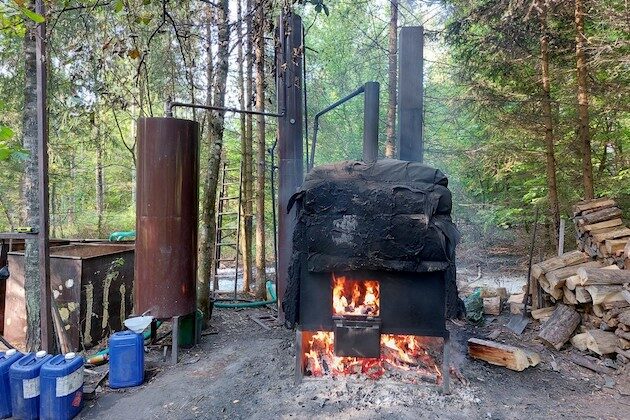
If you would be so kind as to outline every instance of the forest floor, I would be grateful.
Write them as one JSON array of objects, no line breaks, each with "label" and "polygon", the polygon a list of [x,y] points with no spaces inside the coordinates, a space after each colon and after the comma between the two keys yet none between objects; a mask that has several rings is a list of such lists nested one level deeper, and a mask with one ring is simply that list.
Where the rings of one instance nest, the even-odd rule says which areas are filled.
[{"label": "forest floor", "polygon": [[[444,395],[437,386],[404,384],[355,378],[305,381],[299,386],[294,385],[294,333],[278,325],[267,330],[251,319],[256,316],[270,314],[268,309],[233,310],[216,308],[210,324],[218,333],[204,336],[199,345],[182,353],[180,363],[174,367],[162,358],[161,348],[150,351],[146,366],[149,377],[142,386],[118,391],[109,389],[104,385],[94,400],[87,401],[81,417],[88,419],[184,419],[344,418],[429,418],[467,419],[474,418],[506,419],[568,417],[618,419],[627,418],[630,411],[630,373],[626,371],[608,378],[573,364],[565,358],[566,352],[551,352],[534,340],[537,324],[531,323],[522,338],[516,337],[501,326],[507,322],[509,314],[487,319],[485,327],[461,326],[449,322],[452,362],[461,374],[462,380],[452,377],[452,394]],[[485,337],[492,335],[493,339],[535,350],[541,355],[542,363],[522,372],[515,372],[466,357],[466,342],[469,337]]]}]

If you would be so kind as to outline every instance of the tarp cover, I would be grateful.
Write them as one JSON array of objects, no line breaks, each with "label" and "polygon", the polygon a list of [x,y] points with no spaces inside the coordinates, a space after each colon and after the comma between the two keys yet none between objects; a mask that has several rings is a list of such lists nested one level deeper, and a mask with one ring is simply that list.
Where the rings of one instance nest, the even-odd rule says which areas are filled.
[{"label": "tarp cover", "polygon": [[452,318],[464,315],[464,305],[458,297],[455,276],[455,248],[460,236],[451,219],[452,197],[448,188],[448,179],[442,172],[421,163],[388,159],[370,163],[348,161],[316,167],[307,176],[301,188],[289,200],[289,210],[295,205],[297,221],[293,237],[293,254],[283,306],[287,322],[292,325],[298,322],[301,268],[316,272],[370,270],[418,272],[441,270],[446,271],[447,316]]}]

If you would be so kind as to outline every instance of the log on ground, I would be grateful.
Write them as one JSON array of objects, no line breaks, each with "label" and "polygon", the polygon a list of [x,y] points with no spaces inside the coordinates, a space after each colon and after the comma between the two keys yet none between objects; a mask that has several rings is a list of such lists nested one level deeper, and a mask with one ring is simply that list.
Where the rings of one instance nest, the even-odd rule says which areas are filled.
[{"label": "log on ground", "polygon": [[468,340],[468,354],[473,358],[483,360],[491,364],[505,367],[515,371],[522,371],[531,366],[536,366],[540,361],[540,356],[535,352],[528,350],[491,341],[472,338]]},{"label": "log on ground", "polygon": [[558,304],[548,320],[542,325],[540,332],[538,336],[544,343],[558,350],[570,339],[572,334],[580,323],[581,319],[579,313],[569,306],[562,304]]}]

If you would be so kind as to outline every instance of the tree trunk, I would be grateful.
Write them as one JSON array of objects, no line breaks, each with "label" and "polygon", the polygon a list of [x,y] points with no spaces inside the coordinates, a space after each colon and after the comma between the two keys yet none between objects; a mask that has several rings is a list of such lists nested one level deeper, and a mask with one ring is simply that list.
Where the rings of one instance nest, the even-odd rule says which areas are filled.
[{"label": "tree trunk", "polygon": [[[202,212],[202,239],[200,249],[201,256],[200,267],[200,277],[197,284],[197,299],[198,307],[203,310],[207,317],[209,299],[209,288],[214,262],[216,221],[215,217],[217,188],[223,143],[224,123],[224,112],[210,111],[207,116],[209,127],[208,126],[207,147],[209,148],[206,178],[204,184],[204,196]],[[208,68],[208,90],[207,101],[212,101],[212,106],[223,107],[225,103],[225,99],[229,53],[229,9],[228,0],[222,0],[216,10],[216,22],[218,37],[216,72]],[[211,60],[211,50],[208,44],[209,60]],[[210,81],[214,75],[214,86]],[[207,42],[211,44],[211,38]],[[209,67],[213,66],[209,61]]]},{"label": "tree trunk", "polygon": [[584,31],[584,9],[583,0],[575,0],[576,47],[576,60],[578,97],[578,135],[581,147],[582,160],[583,166],[583,177],[584,199],[590,199],[594,198],[593,174],[591,155],[591,147],[589,129],[588,76],[588,68],[586,58],[586,39]]},{"label": "tree trunk", "polygon": [[550,89],[549,58],[548,50],[549,46],[549,36],[547,30],[547,7],[543,3],[541,15],[541,35],[540,39],[541,59],[542,99],[542,104],[543,122],[545,130],[546,160],[547,183],[549,207],[554,229],[554,242],[557,251],[558,247],[557,235],[559,234],[560,216],[558,197],[555,154],[555,142],[553,124]]},{"label": "tree trunk", "polygon": [[96,153],[95,184],[95,203],[97,218],[97,234],[99,238],[103,236],[104,206],[104,190],[103,147],[98,126],[96,119],[96,111],[93,111],[90,118],[91,120],[93,140],[95,141]]},{"label": "tree trunk", "polygon": [[[246,148],[244,157],[245,161],[244,188],[245,212],[245,232],[249,246],[248,250],[249,266],[246,271],[249,279],[250,290],[253,279],[253,259],[252,255],[253,235],[253,199],[254,184],[253,161],[253,115],[246,115]],[[255,59],[253,43],[253,21],[252,17],[253,9],[253,0],[246,0],[247,10],[246,16],[247,29],[246,40],[247,48],[246,52],[247,58],[247,65],[245,83],[246,106],[248,110],[252,110],[253,102],[253,65]]]},{"label": "tree trunk", "polygon": [[396,120],[397,98],[397,62],[398,6],[398,0],[390,0],[390,11],[389,32],[388,37],[389,41],[388,46],[388,101],[387,124],[385,155],[388,158],[394,158],[395,152]]},{"label": "tree trunk", "polygon": [[[25,66],[24,102],[22,127],[23,137],[23,147],[29,153],[25,163],[24,184],[24,200],[26,211],[26,222],[28,226],[39,226],[39,203],[38,198],[39,184],[38,179],[37,106],[36,48],[35,34],[34,30],[27,30],[24,40]],[[40,295],[39,254],[37,240],[26,240],[24,263],[25,275],[24,284],[27,322],[26,331],[26,345],[28,351],[37,351],[41,350],[40,318]]]},{"label": "tree trunk", "polygon": [[[242,189],[241,202],[240,212],[241,211],[240,241],[243,271],[243,290],[249,293],[251,286],[252,264],[252,243],[251,180],[251,166],[251,143],[247,128],[248,123],[246,114],[240,113],[240,120],[241,152]],[[237,51],[239,65],[238,70],[239,105],[242,110],[250,106],[250,96],[247,96],[244,79],[244,54],[243,41],[244,43],[242,17],[243,19],[242,6],[242,0],[237,0],[237,36],[238,40]],[[247,82],[251,93],[251,78]],[[248,104],[246,106],[246,96]],[[252,60],[248,58],[248,62]],[[251,118],[249,122],[251,125]]]},{"label": "tree trunk", "polygon": [[[260,115],[257,118],[257,150],[256,209],[257,216],[256,233],[256,253],[255,257],[256,273],[256,287],[255,294],[257,298],[264,298],[266,277],[265,228],[265,160],[266,156],[265,131],[265,117]],[[264,40],[266,13],[266,0],[256,0],[257,14],[255,25],[256,30],[255,37],[256,75],[256,110],[260,112],[264,112],[265,106],[265,53],[264,48],[265,44]]]}]

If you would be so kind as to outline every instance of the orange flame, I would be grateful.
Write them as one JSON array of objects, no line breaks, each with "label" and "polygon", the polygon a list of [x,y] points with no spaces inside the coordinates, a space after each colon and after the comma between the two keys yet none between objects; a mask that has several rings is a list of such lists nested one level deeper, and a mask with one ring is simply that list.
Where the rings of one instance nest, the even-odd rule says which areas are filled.
[{"label": "orange flame", "polygon": [[[303,365],[304,373],[309,376],[320,377],[327,375],[337,376],[342,375],[362,374],[372,379],[379,379],[388,373],[393,373],[387,376],[403,376],[403,378],[415,383],[419,380],[441,383],[442,374],[437,359],[433,354],[438,354],[442,342],[441,338],[385,334],[381,334],[381,358],[368,358],[340,357],[334,355],[334,332],[316,331],[306,340],[303,358]],[[395,372],[402,373],[404,375],[396,375]]]},{"label": "orange flame", "polygon": [[379,285],[378,281],[372,280],[353,280],[349,279],[344,276],[337,276],[333,273],[333,315],[341,316],[345,315],[358,316],[378,316],[380,303],[379,300]]}]

